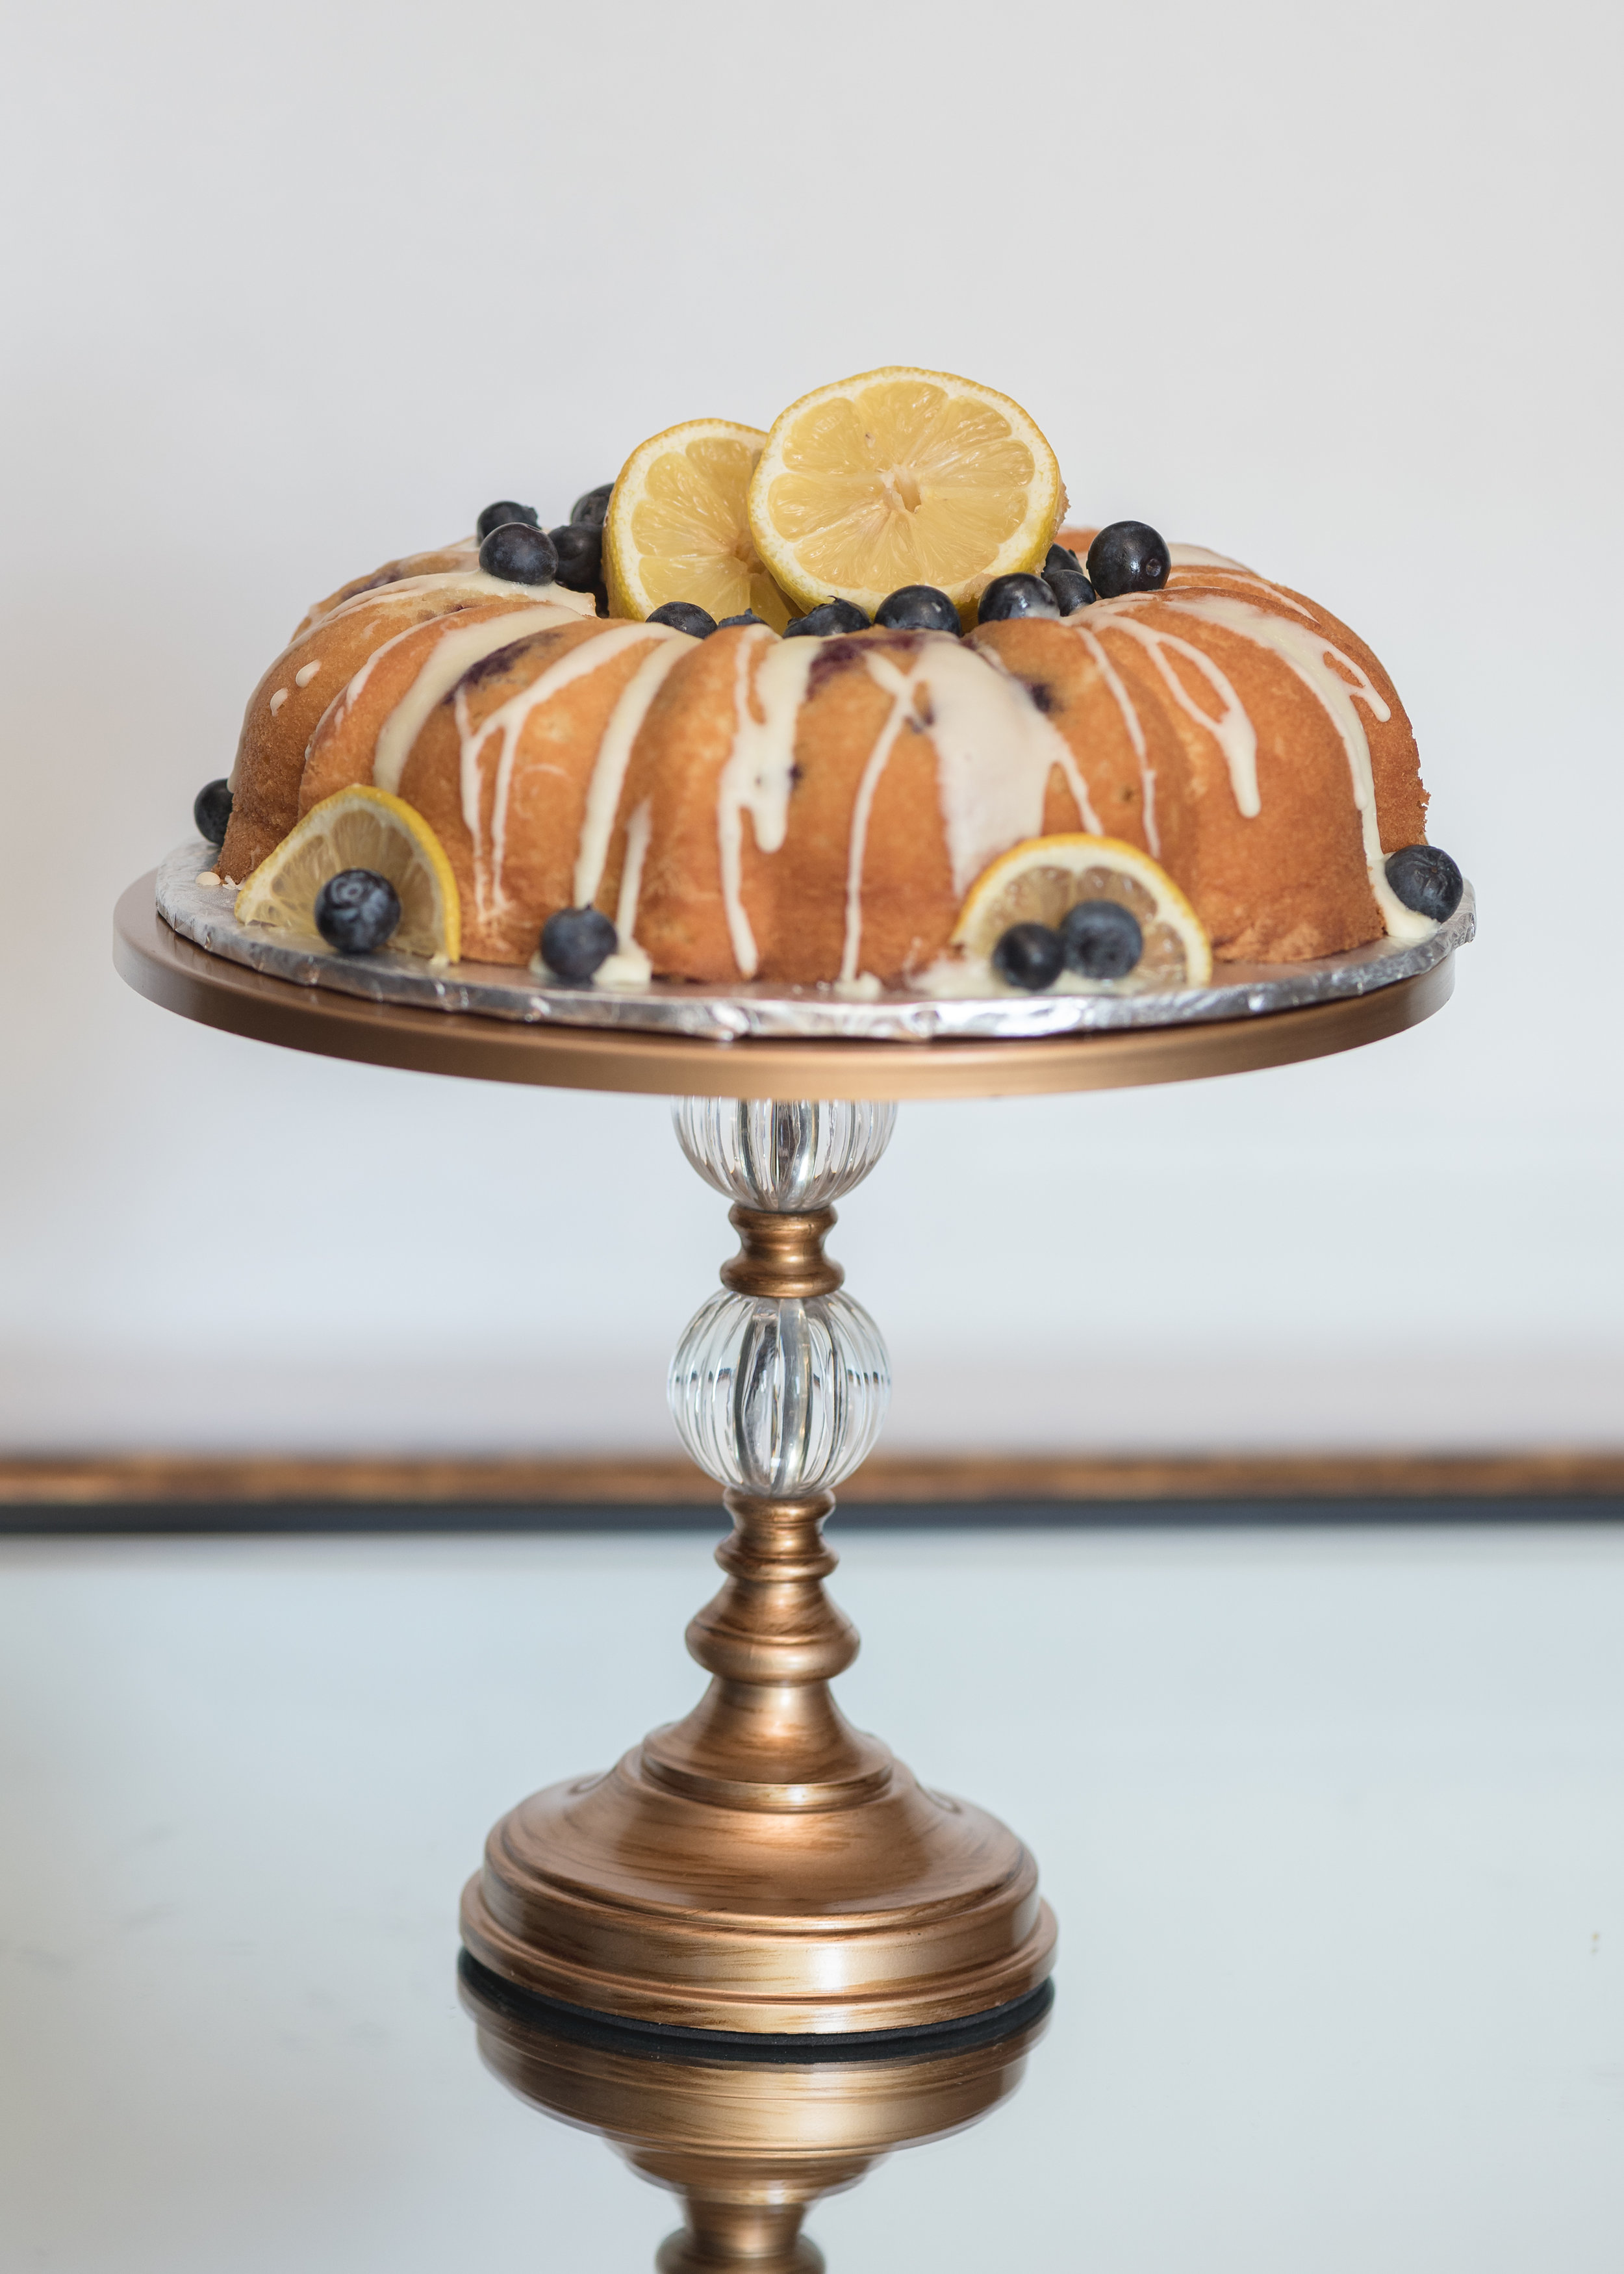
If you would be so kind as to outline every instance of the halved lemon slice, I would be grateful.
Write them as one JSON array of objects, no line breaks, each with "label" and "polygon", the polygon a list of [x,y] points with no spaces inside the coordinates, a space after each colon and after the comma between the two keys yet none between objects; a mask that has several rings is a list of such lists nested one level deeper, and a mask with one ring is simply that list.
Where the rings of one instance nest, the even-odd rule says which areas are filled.
[{"label": "halved lemon slice", "polygon": [[368,869],[390,879],[401,901],[402,917],[389,948],[440,962],[458,960],[461,948],[460,900],[455,877],[440,841],[418,812],[403,800],[367,785],[343,789],[316,804],[250,876],[237,896],[236,917],[291,930],[320,944],[313,912],[317,893],[327,880],[350,869]]},{"label": "halved lemon slice", "polygon": [[718,621],[750,610],[780,633],[793,612],[758,556],[749,527],[746,495],[765,436],[761,430],[726,420],[706,418],[687,421],[651,438],[634,451],[615,482],[605,525],[605,562],[611,614],[643,621],[667,601],[688,601],[707,609]]},{"label": "halved lemon slice", "polygon": [[988,388],[950,374],[895,365],[824,387],[791,405],[771,428],[750,486],[749,517],[757,551],[778,584],[804,609],[831,595],[846,598],[872,614],[888,593],[914,583],[933,585],[951,597],[966,629],[974,621],[975,599],[994,576],[1036,569],[1046,554],[1064,502],[1057,460],[1042,433],[1019,404]]},{"label": "halved lemon slice", "polygon": [[1169,990],[1206,984],[1212,973],[1211,943],[1187,898],[1152,858],[1120,840],[1082,833],[1064,833],[1026,840],[994,862],[970,888],[951,940],[972,955],[988,957],[1010,926],[1032,921],[1056,928],[1071,908],[1084,901],[1111,900],[1129,908],[1139,922],[1144,939],[1142,958],[1131,976],[1134,989]]}]

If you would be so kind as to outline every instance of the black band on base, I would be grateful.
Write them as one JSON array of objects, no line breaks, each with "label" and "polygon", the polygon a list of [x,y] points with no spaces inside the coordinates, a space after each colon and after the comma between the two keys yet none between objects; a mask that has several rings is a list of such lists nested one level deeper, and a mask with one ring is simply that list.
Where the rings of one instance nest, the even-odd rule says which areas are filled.
[{"label": "black band on base", "polygon": [[1052,1979],[985,2013],[936,2023],[872,2031],[774,2033],[710,2029],[650,2022],[582,2008],[548,1998],[492,1971],[463,1948],[457,1958],[459,1982],[470,2001],[510,2021],[575,2043],[655,2060],[699,2060],[761,2066],[896,2060],[968,2051],[1012,2035],[1044,2018],[1055,2000]]}]

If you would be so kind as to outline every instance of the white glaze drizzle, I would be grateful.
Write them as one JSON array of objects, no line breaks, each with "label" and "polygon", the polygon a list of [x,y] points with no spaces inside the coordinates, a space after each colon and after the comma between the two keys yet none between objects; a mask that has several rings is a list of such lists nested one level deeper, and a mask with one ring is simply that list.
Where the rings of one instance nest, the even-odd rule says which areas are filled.
[{"label": "white glaze drizzle", "polygon": [[[1199,584],[1210,582],[1210,573],[1238,577],[1248,583],[1263,588],[1269,595],[1271,604],[1300,616],[1312,624],[1315,620],[1312,609],[1259,573],[1229,557],[1199,546],[1183,545],[1168,546],[1171,569],[1190,571],[1191,580]],[[1183,590],[1182,582],[1172,583],[1165,589],[1171,597]]]},{"label": "white glaze drizzle", "polygon": [[[472,623],[459,623],[455,615],[441,620],[446,627],[429,651],[411,685],[380,727],[375,744],[372,778],[378,787],[396,794],[410,749],[432,712],[471,666],[506,645],[574,620],[574,612],[562,612],[547,603]],[[350,702],[357,696],[378,659],[394,642],[374,651],[350,683],[345,694]]]},{"label": "white glaze drizzle", "polygon": [[591,617],[597,613],[591,593],[579,593],[555,583],[541,586],[501,579],[476,569],[444,571],[399,580],[355,594],[310,629],[324,627],[351,612],[381,603],[392,604],[440,591],[465,591],[472,599],[523,597],[558,607],[572,616]]},{"label": "white glaze drizzle", "polygon": [[642,628],[650,635],[665,635],[623,689],[605,729],[589,785],[574,876],[574,905],[582,908],[592,905],[605,868],[624,779],[635,742],[661,684],[693,644],[688,636],[663,627],[647,625]]},{"label": "white glaze drizzle", "polygon": [[289,699],[289,689],[282,688],[274,691],[269,700],[269,710],[271,717],[274,717]]},{"label": "white glaze drizzle", "polygon": [[616,918],[617,947],[595,975],[597,984],[612,988],[645,985],[652,975],[651,960],[635,938],[635,928],[643,871],[651,834],[652,798],[644,798],[628,818],[625,859],[619,892]]},{"label": "white glaze drizzle", "polygon": [[903,725],[914,707],[917,690],[915,680],[888,664],[883,672],[875,667],[880,659],[868,659],[869,675],[892,696],[891,707],[884,724],[865,764],[853,805],[848,837],[844,940],[838,983],[850,985],[857,983],[862,921],[861,885],[870,812],[880,779]]},{"label": "white glaze drizzle", "polygon": [[[782,641],[765,628],[748,628],[735,651],[733,742],[718,779],[717,820],[724,907],[737,968],[745,978],[754,977],[760,960],[742,899],[742,817],[749,811],[758,848],[766,855],[778,851],[786,834],[796,725],[810,669],[823,643],[810,636]],[[771,648],[752,677],[751,659],[768,641]]]},{"label": "white glaze drizzle", "polygon": [[1155,816],[1155,772],[1150,762],[1147,741],[1136,706],[1101,642],[1086,624],[1079,621],[1074,627],[1101,672],[1104,683],[1115,700],[1138,762],[1142,790],[1141,817],[1148,849],[1154,859],[1160,856],[1161,847]]},{"label": "white glaze drizzle", "polygon": [[[1435,925],[1401,903],[1386,879],[1368,737],[1354,703],[1363,701],[1378,721],[1390,719],[1391,710],[1361,667],[1315,627],[1308,609],[1268,585],[1268,608],[1236,594],[1169,588],[1154,595],[1129,595],[1102,603],[1071,621],[1106,678],[1144,765],[1144,737],[1131,695],[1110,671],[1101,635],[1115,631],[1129,636],[1149,655],[1169,694],[1184,713],[1213,735],[1224,757],[1238,811],[1248,819],[1260,812],[1256,732],[1229,678],[1210,658],[1191,643],[1139,619],[1135,612],[1151,602],[1269,648],[1313,694],[1335,727],[1347,757],[1369,882],[1388,935],[1405,943],[1429,937]],[[1185,659],[1204,677],[1220,702],[1216,718],[1196,704],[1168,659],[1174,654]],[[1199,566],[1199,547],[1175,547],[1175,565]],[[1239,568],[1215,556],[1204,556],[1214,567]]]},{"label": "white glaze drizzle", "polygon": [[301,689],[308,685],[321,669],[320,660],[317,659],[303,666],[295,673],[295,685]]},{"label": "white glaze drizzle", "polygon": [[[608,629],[590,641],[583,640],[477,725],[470,721],[465,689],[458,686],[453,707],[460,744],[460,783],[462,816],[472,842],[477,911],[481,920],[507,905],[504,877],[507,829],[513,773],[520,739],[532,713],[570,685],[594,674],[632,646],[660,636],[663,629],[628,621]],[[481,825],[483,751],[492,737],[500,739],[489,837],[485,836]],[[666,639],[680,638],[680,634],[665,633]]]},{"label": "white glaze drizzle", "polygon": [[1272,650],[1317,698],[1337,731],[1347,757],[1370,884],[1389,936],[1405,944],[1428,937],[1436,928],[1433,921],[1403,906],[1387,882],[1380,842],[1372,758],[1365,727],[1354,705],[1361,701],[1379,722],[1389,720],[1392,712],[1363,668],[1320,630],[1279,616],[1241,599],[1222,595],[1165,596],[1168,606]]},{"label": "white glaze drizzle", "polygon": [[616,928],[622,950],[634,942],[637,906],[640,896],[643,872],[651,832],[651,798],[644,798],[628,819],[626,851],[617,906]]},{"label": "white glaze drizzle", "polygon": [[1229,557],[1205,547],[1184,544],[1169,544],[1167,548],[1170,567],[1174,568],[1221,568],[1237,572],[1250,577],[1257,577],[1257,573]]},{"label": "white glaze drizzle", "polygon": [[[1237,809],[1245,817],[1254,817],[1261,809],[1257,778],[1257,736],[1252,722],[1227,676],[1201,649],[1177,636],[1138,621],[1130,612],[1141,596],[1127,597],[1098,604],[1087,629],[1094,636],[1110,629],[1128,635],[1147,651],[1170,696],[1187,716],[1215,738],[1226,762]],[[1215,718],[1196,703],[1168,659],[1169,651],[1184,659],[1207,680],[1222,708]]]},{"label": "white glaze drizzle", "polygon": [[1011,844],[1042,833],[1044,799],[1052,771],[1060,768],[1087,830],[1101,833],[1086,785],[1069,746],[999,659],[945,640],[928,640],[903,666],[878,650],[863,657],[868,674],[892,698],[891,709],[865,765],[853,813],[848,845],[845,938],[840,979],[856,981],[861,951],[862,877],[872,802],[898,734],[915,707],[935,749],[938,792],[955,891],[960,900],[978,875]]}]

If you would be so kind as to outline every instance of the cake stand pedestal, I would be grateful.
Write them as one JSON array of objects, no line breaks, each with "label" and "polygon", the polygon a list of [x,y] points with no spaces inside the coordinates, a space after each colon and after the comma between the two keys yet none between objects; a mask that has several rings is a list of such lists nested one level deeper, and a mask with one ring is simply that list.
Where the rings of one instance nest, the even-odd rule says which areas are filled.
[{"label": "cake stand pedestal", "polygon": [[1448,999],[1454,960],[1359,997],[1246,1019],[1041,1040],[950,1043],[703,1041],[664,1034],[538,1026],[380,1005],[252,972],[181,940],[158,915],[149,877],[126,892],[116,914],[115,962],[131,985],[167,1009],[237,1034],[319,1053],[453,1075],[675,1096],[679,1141],[701,1176],[729,1199],[741,1246],[679,1344],[670,1383],[673,1417],[687,1448],[722,1487],[734,1531],[717,1553],[727,1581],[688,1629],[688,1648],[712,1681],[690,1715],[635,1745],[613,1770],[549,1787],[498,1824],[462,1903],[462,1939],[479,1967],[537,2001],[684,2033],[690,2044],[824,2040],[831,2056],[894,2036],[918,2052],[971,2016],[1019,2016],[1049,1976],[1056,1935],[1029,1852],[995,1817],[921,1788],[884,1746],[844,1721],[828,1684],[856,1656],[857,1637],[823,1586],[836,1561],[821,1539],[835,1491],[877,1436],[890,1382],[883,1343],[823,1250],[836,1201],[867,1175],[885,1148],[898,1099],[1033,1094],[1199,1079],[1344,1050],[1414,1026]]},{"label": "cake stand pedestal", "polygon": [[683,2196],[684,2228],[666,2240],[656,2261],[659,2274],[823,2274],[823,2255],[801,2230],[808,2205],[856,2184],[881,2157],[964,2129],[990,2113],[1019,2089],[1027,2055],[1043,2030],[1047,2001],[1004,2029],[970,2026],[922,2052],[883,2045],[863,2053],[815,2061],[742,2058],[555,2010],[545,2019],[530,2014],[525,1999],[463,1955],[461,1969],[463,2004],[476,2022],[480,2052],[490,2069],[532,2107],[608,2141],[642,2177]]}]

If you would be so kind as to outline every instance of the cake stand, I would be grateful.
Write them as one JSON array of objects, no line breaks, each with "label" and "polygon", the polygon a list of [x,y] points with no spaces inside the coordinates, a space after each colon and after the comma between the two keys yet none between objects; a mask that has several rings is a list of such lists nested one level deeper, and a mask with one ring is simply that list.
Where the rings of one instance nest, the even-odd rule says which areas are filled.
[{"label": "cake stand", "polygon": [[822,2274],[823,2255],[800,2230],[808,2206],[826,2195],[854,2186],[882,2156],[956,2133],[979,2121],[1018,2090],[1028,2053],[1046,2026],[1048,1994],[1004,2028],[970,2027],[921,2052],[884,2045],[867,2053],[819,2062],[748,2059],[707,2047],[672,2046],[595,2017],[530,2014],[522,1995],[464,1957],[461,1968],[463,2003],[477,2024],[479,2049],[487,2067],[530,2106],[607,2140],[642,2177],[683,2195],[684,2229],[666,2239],[656,2259],[659,2274]]},{"label": "cake stand", "polygon": [[1052,1093],[1200,1079],[1342,1051],[1398,1033],[1440,1009],[1453,989],[1453,954],[1413,975],[1350,997],[1251,1017],[1042,1038],[920,1043],[778,1038],[718,1043],[665,1032],[539,1025],[370,1001],[244,968],[181,938],[156,913],[150,876],[126,892],[116,913],[115,961],[132,987],[169,1010],[237,1035],[335,1057],[462,1077],[672,1095],[681,1147],[701,1176],[727,1199],[741,1246],[679,1344],[669,1382],[673,1416],[687,1448],[721,1487],[733,1531],[716,1553],[726,1584],[688,1630],[688,1648],[712,1681],[687,1719],[654,1732],[611,1770],[550,1786],[501,1819],[462,1901],[462,1939],[478,1969],[532,2002],[680,2032],[687,2044],[826,2051],[840,2059],[876,2043],[920,2053],[974,2016],[1018,2022],[1049,1977],[1056,1933],[1029,1851],[992,1815],[921,1788],[881,1743],[846,1723],[828,1685],[856,1656],[857,1635],[823,1591],[836,1560],[821,1538],[838,1487],[874,1444],[890,1384],[883,1343],[823,1249],[838,1200],[869,1173],[890,1139],[898,1100]]}]

